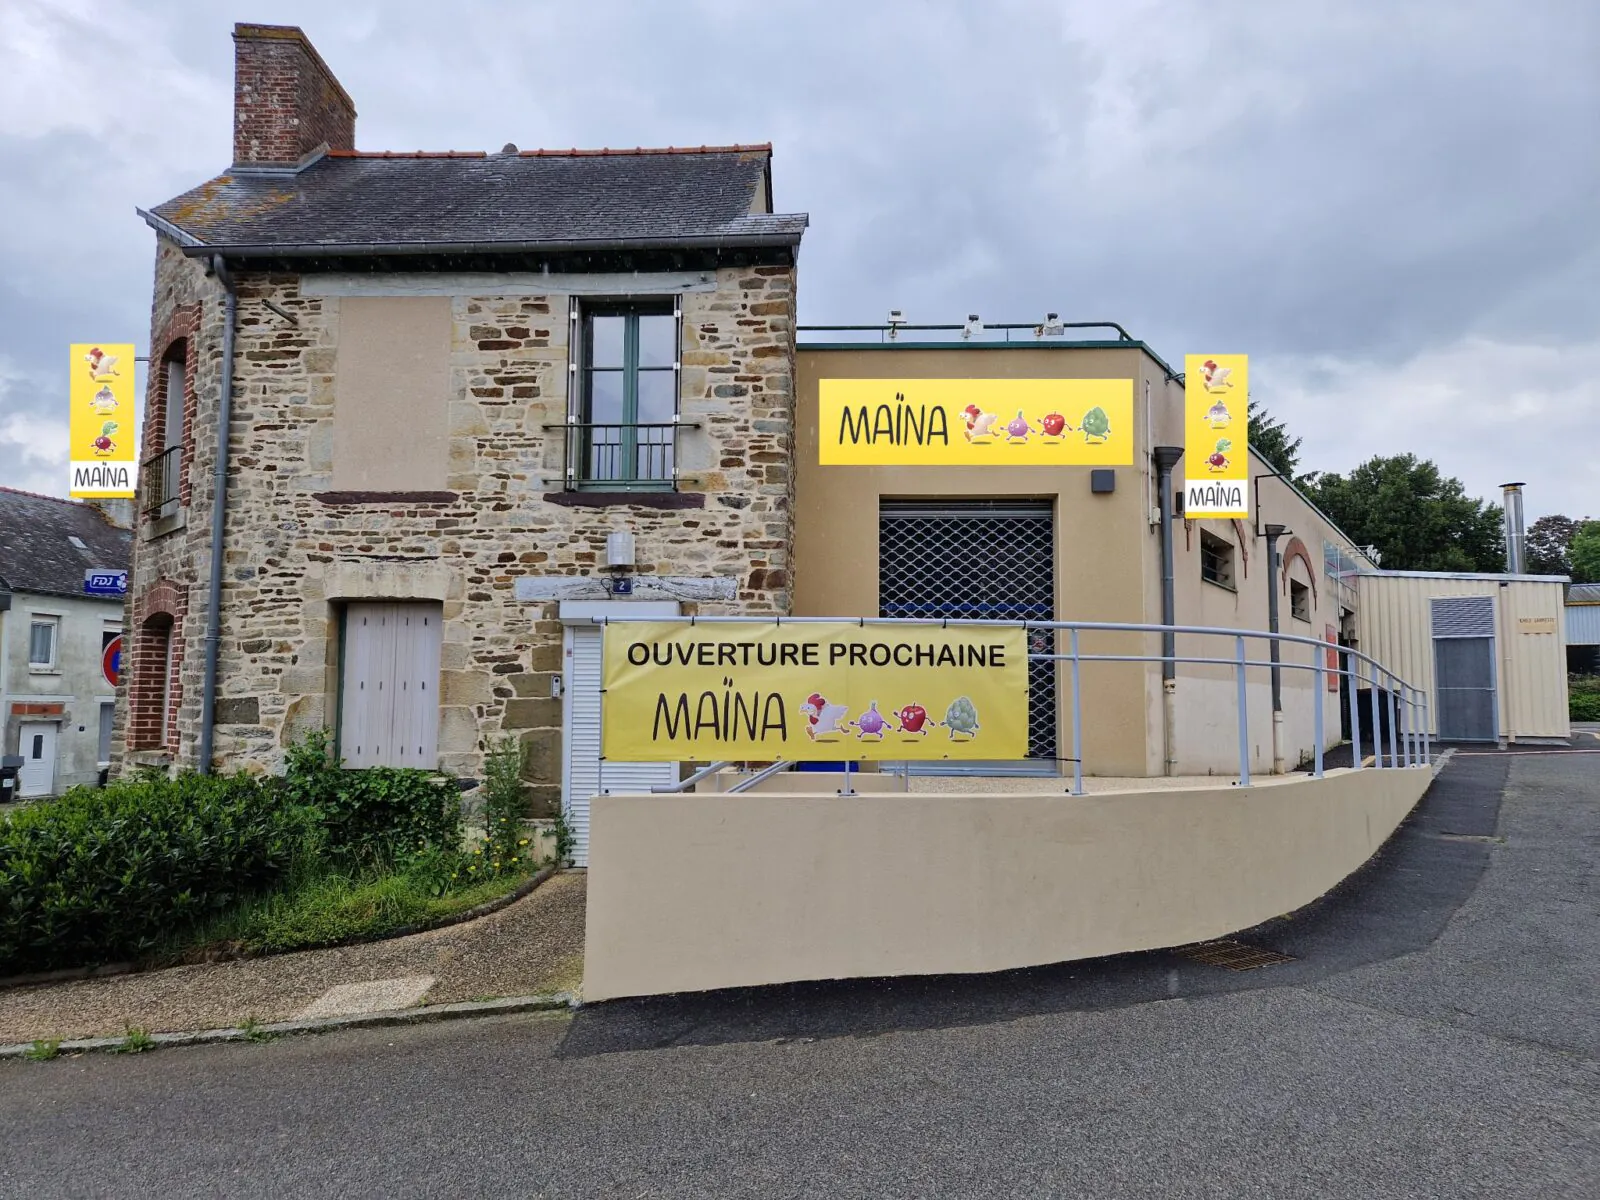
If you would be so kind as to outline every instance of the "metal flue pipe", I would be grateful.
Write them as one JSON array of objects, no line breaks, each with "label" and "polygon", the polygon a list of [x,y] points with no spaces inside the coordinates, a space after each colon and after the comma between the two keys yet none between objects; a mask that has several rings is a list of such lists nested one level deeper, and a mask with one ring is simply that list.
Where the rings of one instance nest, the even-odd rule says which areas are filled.
[{"label": "metal flue pipe", "polygon": [[1509,574],[1525,574],[1525,532],[1522,489],[1524,482],[1503,483],[1504,503],[1504,522],[1506,542],[1506,569]]}]

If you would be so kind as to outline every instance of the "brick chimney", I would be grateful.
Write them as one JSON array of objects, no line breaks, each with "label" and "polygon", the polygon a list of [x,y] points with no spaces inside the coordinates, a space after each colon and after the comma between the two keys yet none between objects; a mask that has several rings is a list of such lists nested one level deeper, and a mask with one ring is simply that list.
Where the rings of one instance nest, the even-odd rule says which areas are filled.
[{"label": "brick chimney", "polygon": [[238,165],[291,166],[325,143],[331,149],[353,149],[355,110],[353,102],[299,27],[238,23],[233,32],[236,54],[233,164]]}]

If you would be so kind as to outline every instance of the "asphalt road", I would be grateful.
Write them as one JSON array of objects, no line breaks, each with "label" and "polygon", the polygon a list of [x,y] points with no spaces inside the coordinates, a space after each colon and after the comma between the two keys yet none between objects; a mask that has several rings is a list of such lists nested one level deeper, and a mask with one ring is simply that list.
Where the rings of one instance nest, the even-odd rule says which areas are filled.
[{"label": "asphalt road", "polygon": [[981,978],[782,988],[697,999],[602,1005],[569,1017],[525,1017],[244,1045],[0,1065],[0,1195],[8,1197],[687,1197],[1597,1197],[1600,1187],[1600,755],[1459,756],[1408,823],[1360,875],[1310,909],[1241,936],[1296,961],[1241,974],[1156,954]]}]

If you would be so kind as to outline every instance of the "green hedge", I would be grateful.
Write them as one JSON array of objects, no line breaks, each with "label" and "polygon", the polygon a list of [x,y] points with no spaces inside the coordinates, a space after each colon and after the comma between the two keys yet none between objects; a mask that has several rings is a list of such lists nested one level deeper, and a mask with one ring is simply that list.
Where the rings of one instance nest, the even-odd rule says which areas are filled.
[{"label": "green hedge", "polygon": [[428,771],[381,768],[348,771],[330,766],[324,738],[314,737],[291,750],[286,778],[146,774],[119,779],[102,789],[81,788],[0,817],[0,975],[139,958],[186,929],[209,921],[284,882],[293,867],[304,873],[369,871],[435,851],[459,853],[463,836],[459,793],[452,781]]},{"label": "green hedge", "polygon": [[251,892],[273,884],[316,839],[315,815],[294,801],[275,780],[187,775],[174,779],[149,777],[121,780],[103,789],[76,788],[61,798],[22,808],[0,822],[0,974],[117,960],[137,956],[154,946],[163,931],[215,915]]},{"label": "green hedge", "polygon": [[1600,721],[1600,677],[1590,676],[1574,676],[1569,678],[1569,716],[1572,721]]}]

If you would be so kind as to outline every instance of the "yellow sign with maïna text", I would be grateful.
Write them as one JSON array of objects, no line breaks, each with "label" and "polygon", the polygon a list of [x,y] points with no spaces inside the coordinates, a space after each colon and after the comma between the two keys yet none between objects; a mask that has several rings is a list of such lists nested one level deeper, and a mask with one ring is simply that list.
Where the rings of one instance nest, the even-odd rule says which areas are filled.
[{"label": "yellow sign with ma\u00efna text", "polygon": [[735,624],[671,622],[620,622],[606,626],[603,651],[602,758],[613,761],[822,761],[936,759],[1021,759],[1027,750],[1028,670],[1025,630],[1020,626],[867,624],[834,621],[810,623]]},{"label": "yellow sign with ma\u00efna text", "polygon": [[1185,362],[1185,432],[1183,514],[1185,518],[1248,519],[1249,467],[1248,440],[1248,355],[1187,355]]},{"label": "yellow sign with ma\u00efna text", "polygon": [[818,429],[821,465],[1126,466],[1134,462],[1133,387],[1132,379],[824,379],[819,382]]},{"label": "yellow sign with ma\u00efna text", "polygon": [[74,497],[134,497],[136,445],[133,344],[84,343],[70,346],[69,405],[69,494]]}]

